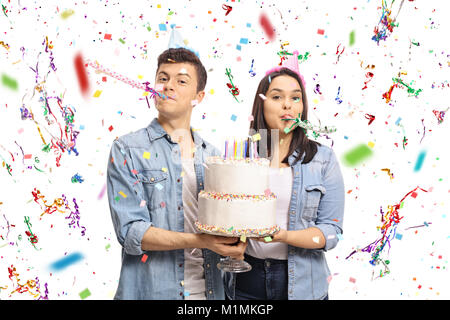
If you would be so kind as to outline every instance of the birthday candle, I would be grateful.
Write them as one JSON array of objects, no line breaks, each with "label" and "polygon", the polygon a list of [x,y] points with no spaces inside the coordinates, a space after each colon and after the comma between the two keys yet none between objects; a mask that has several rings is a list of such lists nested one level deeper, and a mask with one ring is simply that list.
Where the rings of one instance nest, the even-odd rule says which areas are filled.
[{"label": "birthday candle", "polygon": [[245,143],[244,146],[244,158],[248,157],[247,156],[247,145],[248,139],[246,139],[244,143]]},{"label": "birthday candle", "polygon": [[225,148],[224,159],[227,159],[228,143],[228,142],[229,141],[225,140]]},{"label": "birthday candle", "polygon": [[240,159],[244,158],[243,157],[243,142],[244,141],[240,140]]}]

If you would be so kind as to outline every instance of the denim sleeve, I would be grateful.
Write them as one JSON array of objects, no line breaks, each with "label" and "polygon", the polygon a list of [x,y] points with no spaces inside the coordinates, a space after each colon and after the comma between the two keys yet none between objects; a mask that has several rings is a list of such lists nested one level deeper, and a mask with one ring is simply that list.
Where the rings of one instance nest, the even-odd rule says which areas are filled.
[{"label": "denim sleeve", "polygon": [[324,168],[323,185],[326,191],[320,201],[317,214],[316,227],[320,229],[324,235],[326,243],[323,249],[325,251],[335,248],[338,242],[338,235],[342,234],[343,230],[343,222],[345,197],[344,182],[337,158],[333,150],[330,150],[330,158],[327,164]]},{"label": "denim sleeve", "polygon": [[115,140],[112,145],[107,169],[107,191],[110,211],[117,238],[127,254],[134,255],[142,255],[141,242],[144,234],[151,225],[150,217],[147,206],[140,206],[143,192],[141,183],[135,183],[138,179],[136,175],[132,171],[133,170],[130,156],[119,141]]}]

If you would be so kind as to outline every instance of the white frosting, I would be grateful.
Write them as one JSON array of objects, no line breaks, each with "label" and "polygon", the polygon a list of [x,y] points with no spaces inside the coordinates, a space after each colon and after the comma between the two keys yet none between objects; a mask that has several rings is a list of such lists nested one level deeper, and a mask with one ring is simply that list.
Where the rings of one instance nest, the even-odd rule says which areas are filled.
[{"label": "white frosting", "polygon": [[207,169],[205,171],[204,191],[233,194],[251,194],[260,195],[265,194],[265,190],[269,189],[269,183],[268,174],[270,161],[264,158],[254,159],[224,159],[220,157],[211,157],[206,160]]},{"label": "white frosting", "polygon": [[266,195],[266,191],[269,187],[269,160],[264,158],[254,159],[224,159],[220,157],[208,157],[206,162],[204,191],[200,192],[198,198],[198,223],[205,226],[223,230],[230,234],[234,232],[228,230],[253,230],[245,233],[250,235],[254,230],[271,229],[276,228],[276,195]]},{"label": "white frosting", "polygon": [[222,200],[209,197],[207,193],[200,192],[198,200],[199,209],[198,216],[199,222],[203,224],[217,226],[225,229],[229,229],[233,227],[233,229],[259,229],[270,228],[276,225],[276,198],[271,198],[264,200],[242,199]]}]

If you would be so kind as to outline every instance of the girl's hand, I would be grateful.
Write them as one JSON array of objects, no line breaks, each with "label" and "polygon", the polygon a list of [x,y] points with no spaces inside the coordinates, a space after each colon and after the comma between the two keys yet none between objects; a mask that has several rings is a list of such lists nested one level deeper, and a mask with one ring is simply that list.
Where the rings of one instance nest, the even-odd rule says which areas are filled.
[{"label": "girl's hand", "polygon": [[271,236],[272,241],[267,241],[266,242],[265,237],[256,238],[252,238],[252,240],[256,240],[256,241],[268,243],[273,242],[286,242],[287,240],[288,231],[283,229],[280,229],[279,231]]}]

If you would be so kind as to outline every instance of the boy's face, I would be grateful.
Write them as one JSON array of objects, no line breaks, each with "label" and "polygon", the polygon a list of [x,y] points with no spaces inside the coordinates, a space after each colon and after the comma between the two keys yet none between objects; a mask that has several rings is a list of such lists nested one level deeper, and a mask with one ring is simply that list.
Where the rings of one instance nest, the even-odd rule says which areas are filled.
[{"label": "boy's face", "polygon": [[173,119],[182,116],[184,116],[192,111],[193,103],[200,103],[205,95],[204,91],[197,92],[197,75],[195,67],[188,63],[165,63],[160,65],[155,78],[155,90],[162,93],[166,96],[171,97],[164,99],[156,95],[155,98],[155,102],[156,108],[160,114],[167,118]]}]

